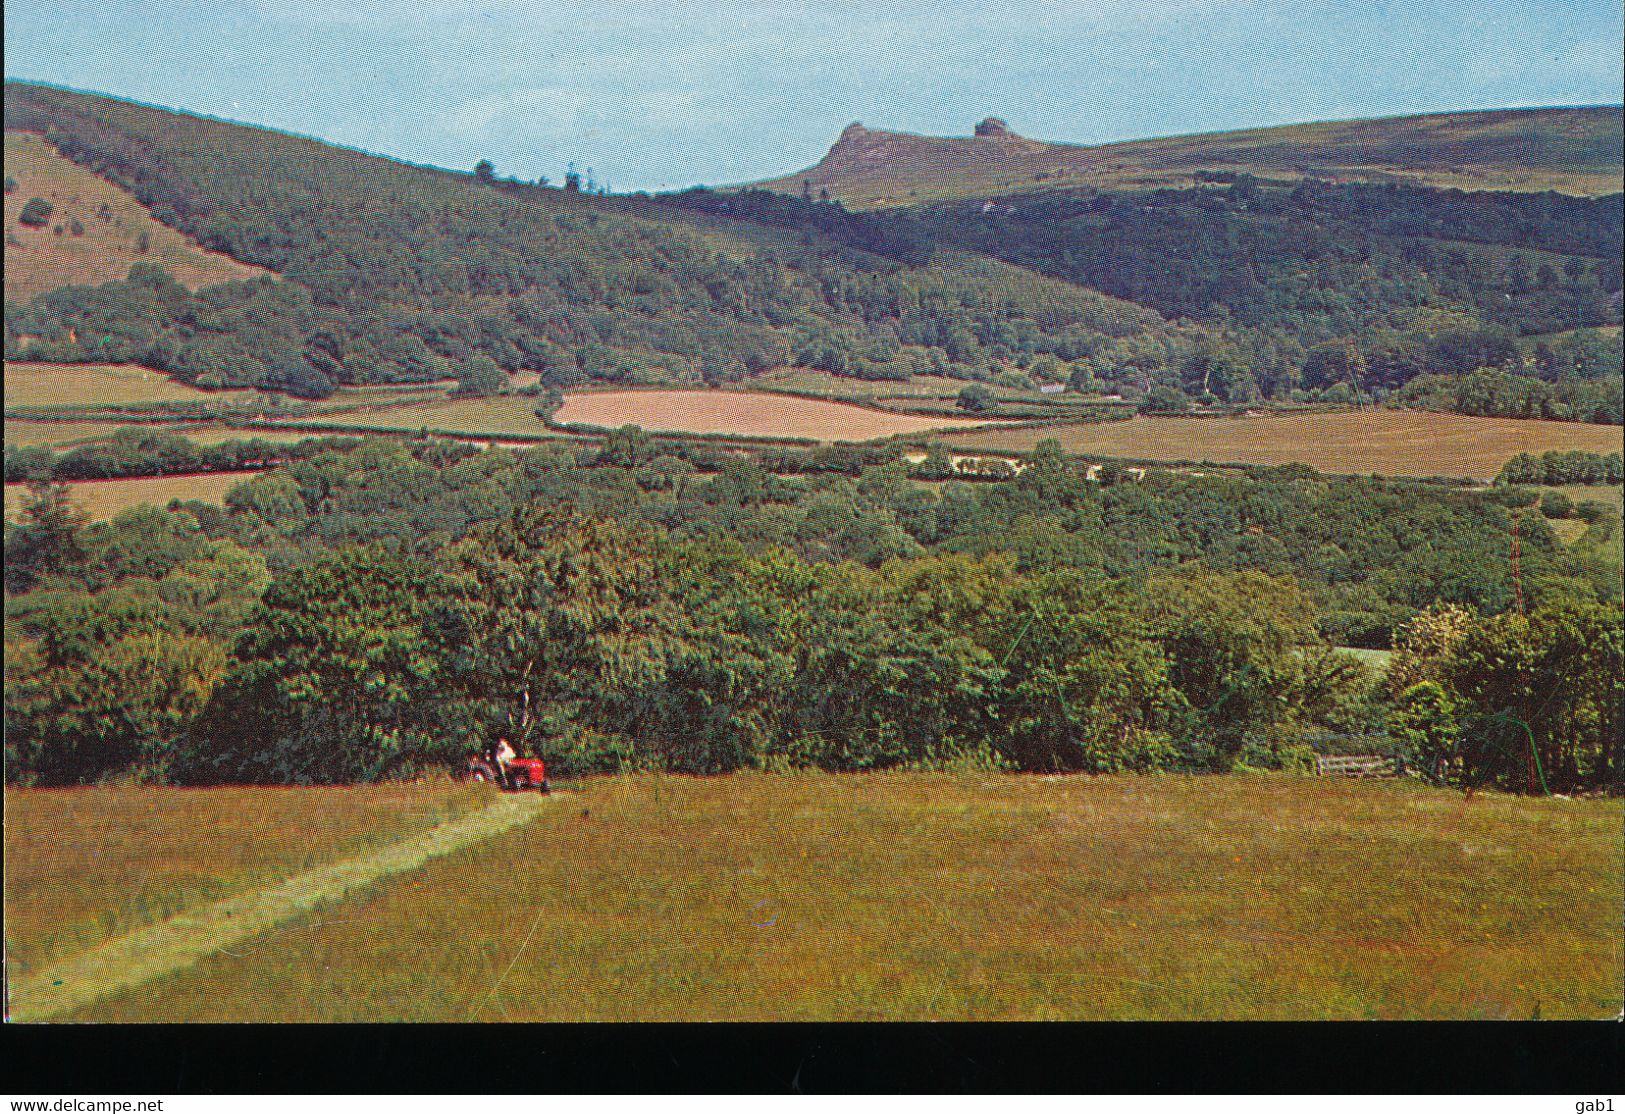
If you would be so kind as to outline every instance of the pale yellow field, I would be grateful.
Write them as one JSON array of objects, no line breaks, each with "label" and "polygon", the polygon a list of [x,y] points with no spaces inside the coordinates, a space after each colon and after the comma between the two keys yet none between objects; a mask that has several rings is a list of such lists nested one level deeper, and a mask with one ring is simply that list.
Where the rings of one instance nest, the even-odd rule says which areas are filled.
[{"label": "pale yellow field", "polygon": [[[93,520],[106,520],[131,507],[143,504],[163,506],[175,499],[222,503],[228,490],[259,472],[231,472],[215,474],[77,482],[70,484],[74,502]],[[8,519],[16,519],[28,491],[23,484],[6,484],[4,498],[5,514]]]},{"label": "pale yellow field", "polygon": [[258,440],[273,444],[295,444],[306,440],[347,435],[316,433],[306,431],[284,430],[262,426],[238,427],[209,425],[186,428],[168,427],[174,432],[194,443],[203,446],[217,445],[225,442]]},{"label": "pale yellow field", "polygon": [[[907,382],[866,380],[801,367],[785,367],[762,373],[744,381],[741,386],[774,388],[849,397],[859,397],[875,399],[896,398],[954,399],[971,381],[932,375],[916,375]],[[982,385],[1001,398],[1036,398],[1045,397],[1034,391],[1023,391],[988,383]]]},{"label": "pale yellow field", "polygon": [[6,405],[13,407],[116,405],[162,402],[240,402],[258,394],[250,390],[205,391],[171,379],[160,372],[136,365],[86,365],[7,362],[4,366],[4,386]]},{"label": "pale yellow field", "polygon": [[814,438],[823,441],[863,441],[948,427],[973,427],[989,424],[974,420],[944,420],[874,411],[849,404],[752,392],[693,390],[638,390],[571,393],[555,417],[560,423],[580,423],[613,428],[632,423],[650,431]]},{"label": "pale yellow field", "polygon": [[1571,500],[1576,506],[1585,502],[1596,502],[1611,507],[1617,512],[1625,511],[1625,486],[1617,485],[1577,485],[1542,486],[1537,489],[1542,493],[1552,492],[1562,494]]},{"label": "pale yellow field", "polygon": [[[18,181],[18,189],[4,196],[5,232],[18,238],[5,249],[4,296],[21,301],[66,284],[97,284],[125,278],[133,262],[146,261],[162,265],[188,288],[253,278],[270,272],[206,250],[187,237],[153,219],[132,195],[58,154],[41,136],[7,131],[4,140],[4,173]],[[55,206],[48,225],[36,229],[20,225],[17,218],[28,199],[41,196]],[[70,230],[77,219],[84,233],[75,237]],[[140,251],[140,237],[147,236],[147,251]],[[107,219],[99,215],[105,204]]]},{"label": "pale yellow field", "polygon": [[1277,465],[1298,462],[1329,473],[1493,478],[1509,458],[1520,452],[1579,449],[1602,453],[1620,451],[1622,433],[1618,426],[1492,418],[1383,409],[1227,418],[1137,417],[1126,421],[1000,430],[982,430],[947,438],[954,448],[968,449],[1028,450],[1046,438],[1058,439],[1067,452],[1136,459]]},{"label": "pale yellow field", "polygon": [[76,421],[52,422],[17,420],[5,420],[4,425],[4,441],[6,445],[29,446],[44,446],[59,449],[104,439],[125,425],[115,422]]},{"label": "pale yellow field", "polygon": [[487,398],[457,399],[319,415],[319,420],[326,425],[395,429],[412,432],[425,428],[471,434],[548,434],[548,429],[535,414],[538,399],[522,396],[499,396]]}]

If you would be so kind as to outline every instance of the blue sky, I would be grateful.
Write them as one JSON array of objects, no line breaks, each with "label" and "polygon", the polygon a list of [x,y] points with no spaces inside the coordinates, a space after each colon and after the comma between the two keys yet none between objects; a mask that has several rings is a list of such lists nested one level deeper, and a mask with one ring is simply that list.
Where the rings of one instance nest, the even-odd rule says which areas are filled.
[{"label": "blue sky", "polygon": [[407,12],[396,0],[256,0],[203,4],[180,0],[4,0],[6,74],[289,130],[416,162],[462,168],[489,157],[502,175],[559,177],[571,160],[619,190],[744,181],[797,170],[816,161],[847,122],[933,134],[968,134],[975,121],[993,113],[1031,137],[1086,143],[1281,123],[1460,109],[1621,102],[1625,37],[1619,0],[1387,3],[1382,0],[1005,0],[784,3],[572,2],[565,0],[437,0]]}]

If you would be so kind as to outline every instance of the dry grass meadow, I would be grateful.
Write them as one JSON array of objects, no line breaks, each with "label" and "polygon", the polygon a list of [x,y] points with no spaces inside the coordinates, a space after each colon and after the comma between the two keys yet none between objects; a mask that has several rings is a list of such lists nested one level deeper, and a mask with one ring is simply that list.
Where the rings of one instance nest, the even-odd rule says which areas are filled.
[{"label": "dry grass meadow", "polygon": [[258,393],[250,390],[206,391],[177,381],[160,372],[137,365],[91,364],[80,365],[7,362],[4,366],[4,387],[7,405],[13,407],[103,406],[173,402],[239,402],[254,396]]},{"label": "dry grass meadow", "polygon": [[412,835],[489,803],[491,796],[445,782],[377,787],[186,790],[131,786],[85,790],[5,790],[5,943],[8,960],[19,974],[224,896]]},{"label": "dry grass meadow", "polygon": [[1367,410],[1227,417],[1136,417],[1127,421],[976,431],[945,438],[953,449],[1030,450],[1042,439],[1057,438],[1066,452],[1135,459],[1273,465],[1301,463],[1329,473],[1493,479],[1508,459],[1520,452],[1581,449],[1602,453],[1620,451],[1619,427],[1591,424],[1476,417],[1462,415],[1372,408]]},{"label": "dry grass meadow", "polygon": [[[130,507],[146,504],[165,506],[172,500],[192,500],[220,504],[229,490],[260,472],[223,472],[218,473],[111,480],[81,481],[69,483],[72,500],[91,520],[108,520]],[[28,491],[24,484],[6,484],[4,497],[5,517],[14,521],[20,513]]]},{"label": "dry grass meadow", "polygon": [[562,423],[578,423],[613,428],[633,423],[649,431],[812,438],[816,440],[857,442],[948,427],[974,427],[988,424],[971,419],[936,419],[881,412],[850,404],[757,392],[658,389],[619,391],[589,391],[570,393],[555,418]]},{"label": "dry grass meadow", "polygon": [[[1396,782],[1335,782],[1289,777],[1040,777],[893,773],[861,775],[745,775],[708,779],[643,776],[586,781],[539,804],[532,821],[490,841],[437,859],[290,926],[269,946],[225,954],[68,1015],[80,1021],[658,1020],[1612,1018],[1622,997],[1620,802],[1463,795]],[[81,920],[122,897],[116,884],[96,899],[69,898]],[[75,878],[35,881],[33,893],[105,883]],[[301,820],[263,835],[284,848]],[[141,878],[140,856],[131,854],[123,876]],[[18,868],[60,875],[63,865]]]},{"label": "dry grass meadow", "polygon": [[[972,381],[919,373],[907,381],[865,380],[802,367],[783,367],[753,376],[743,382],[745,386],[823,394],[840,397],[860,397],[874,400],[897,399],[915,400],[920,399],[953,401]],[[984,387],[1000,398],[1021,399],[1044,398],[1040,392],[1021,390],[992,383],[982,383]]]},{"label": "dry grass meadow", "polygon": [[1625,511],[1625,486],[1600,484],[1598,485],[1570,485],[1542,486],[1538,490],[1543,493],[1552,492],[1559,493],[1570,499],[1576,506],[1586,502],[1597,502],[1618,512]]},{"label": "dry grass meadow", "polygon": [[[4,174],[18,181],[18,188],[4,197],[5,232],[17,240],[6,247],[4,296],[21,301],[66,284],[96,284],[125,278],[133,262],[146,261],[162,265],[183,284],[194,289],[217,283],[254,278],[271,272],[207,251],[182,234],[156,221],[132,195],[60,155],[41,136],[9,131],[4,136]],[[33,197],[43,197],[55,207],[48,225],[38,228],[23,226],[17,220],[23,206]],[[71,234],[74,220],[84,229],[82,235]],[[147,250],[140,250],[141,237],[146,236]]]},{"label": "dry grass meadow", "polygon": [[59,451],[81,445],[104,440],[129,423],[101,421],[36,421],[9,419],[4,422],[4,444],[23,447],[42,446]]},{"label": "dry grass meadow", "polygon": [[525,396],[495,396],[483,398],[448,399],[395,405],[382,405],[319,415],[316,419],[324,425],[393,430],[409,433],[430,429],[474,436],[483,435],[546,435],[550,432],[535,413],[538,399]]}]

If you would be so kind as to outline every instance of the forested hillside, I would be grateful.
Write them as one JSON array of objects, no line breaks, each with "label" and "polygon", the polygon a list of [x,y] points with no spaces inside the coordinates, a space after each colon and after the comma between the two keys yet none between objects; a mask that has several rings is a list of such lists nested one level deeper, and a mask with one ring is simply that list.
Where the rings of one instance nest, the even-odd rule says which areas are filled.
[{"label": "forested hillside", "polygon": [[1123,336],[1167,331],[1159,315],[1068,284],[1043,282],[1013,268],[914,266],[822,238],[784,250],[775,235],[758,242],[748,222],[722,230],[630,215],[624,205],[579,193],[404,165],[294,137],[36,86],[7,83],[6,127],[43,134],[63,154],[130,189],[159,218],[215,250],[274,271],[281,279],[222,285],[192,295],[152,266],[138,266],[126,282],[59,290],[7,311],[7,352],[40,360],[144,363],[204,386],[261,385],[315,398],[338,384],[424,381],[456,374],[471,357],[483,354],[505,370],[537,369],[547,384],[717,382],[792,361],[902,379],[920,369],[981,368],[1022,351],[1071,358]]},{"label": "forested hillside", "polygon": [[[318,398],[340,385],[466,378],[470,390],[496,389],[492,369],[539,371],[544,385],[724,383],[787,363],[860,378],[902,380],[922,371],[976,380],[1010,376],[1125,397],[1152,412],[1208,405],[1382,401],[1492,415],[1620,422],[1619,338],[1594,331],[1621,323],[1622,196],[1444,190],[1415,184],[1335,184],[1305,171],[1283,180],[1203,167],[1196,153],[1225,145],[1180,147],[1181,186],[1145,190],[1046,180],[1018,193],[857,214],[820,197],[758,191],[610,197],[501,179],[488,164],[469,174],[409,166],[295,137],[46,87],[8,83],[5,126],[44,135],[62,154],[128,188],[158,218],[210,248],[279,276],[189,291],[146,261],[117,283],[55,290],[7,309],[6,356],[58,362],[140,362],[204,387],[252,385]],[[1426,136],[1453,137],[1428,158],[1444,159],[1469,131],[1504,166],[1548,151],[1547,115],[1507,113],[1505,120],[1390,130],[1389,146],[1425,163]],[[1593,169],[1618,162],[1603,109],[1552,117],[1586,124],[1570,155]],[[1019,136],[968,140],[1025,149]]]}]

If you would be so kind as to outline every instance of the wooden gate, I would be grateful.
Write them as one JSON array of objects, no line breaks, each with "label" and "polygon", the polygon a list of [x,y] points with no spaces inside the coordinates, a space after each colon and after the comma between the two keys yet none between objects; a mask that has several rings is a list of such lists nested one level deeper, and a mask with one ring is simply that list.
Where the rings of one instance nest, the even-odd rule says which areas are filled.
[{"label": "wooden gate", "polygon": [[1387,777],[1396,776],[1395,762],[1390,758],[1376,755],[1350,755],[1320,756],[1316,755],[1316,776],[1368,777]]}]

